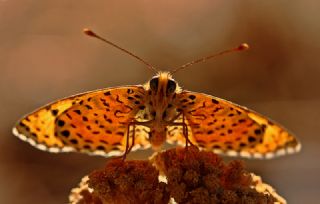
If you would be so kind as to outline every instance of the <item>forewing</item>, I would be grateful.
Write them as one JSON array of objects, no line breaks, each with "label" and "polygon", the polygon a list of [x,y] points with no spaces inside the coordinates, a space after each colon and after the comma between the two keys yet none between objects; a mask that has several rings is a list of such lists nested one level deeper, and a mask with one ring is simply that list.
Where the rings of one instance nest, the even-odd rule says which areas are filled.
[{"label": "forewing", "polygon": [[275,156],[296,152],[300,150],[300,144],[295,137],[277,123],[271,121],[265,117],[246,108],[225,100],[215,97],[199,93],[187,92],[183,92],[177,95],[176,106],[181,109],[186,119],[188,125],[192,132],[188,133],[191,141],[201,148],[232,156],[239,156],[251,158],[271,158]]},{"label": "forewing", "polygon": [[[78,95],[63,99],[48,105],[28,115],[19,121],[14,130],[14,134],[38,148],[42,150],[47,150],[52,152],[71,151],[77,151],[102,155],[118,155],[124,152],[128,127],[128,123],[132,121],[143,106],[144,96],[145,98],[144,89],[140,86],[128,86],[126,87],[112,88],[99,90]],[[146,147],[146,134],[142,134],[136,133],[136,147]]]}]

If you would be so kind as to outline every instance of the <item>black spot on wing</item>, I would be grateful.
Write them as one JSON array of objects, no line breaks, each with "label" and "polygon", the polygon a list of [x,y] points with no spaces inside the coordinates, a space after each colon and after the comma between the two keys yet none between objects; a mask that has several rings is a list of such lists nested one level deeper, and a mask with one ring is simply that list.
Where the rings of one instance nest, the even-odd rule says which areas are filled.
[{"label": "black spot on wing", "polygon": [[258,135],[262,133],[261,129],[257,129],[253,132],[256,132],[254,133]]},{"label": "black spot on wing", "polygon": [[116,96],[116,101],[122,104],[125,102],[121,101],[119,95]]},{"label": "black spot on wing", "polygon": [[252,136],[249,136],[248,139],[249,142],[252,143],[256,141],[256,138]]},{"label": "black spot on wing", "polygon": [[117,135],[124,136],[126,134],[123,132],[116,132]]},{"label": "black spot on wing", "polygon": [[89,139],[85,139],[87,140],[83,140],[87,143],[93,144],[93,141]]},{"label": "black spot on wing", "polygon": [[221,149],[221,146],[219,145],[213,145],[213,147],[211,148],[217,149]]},{"label": "black spot on wing", "polygon": [[72,119],[72,118],[70,114],[68,113],[66,113],[66,115],[71,121]]},{"label": "black spot on wing", "polygon": [[79,110],[75,110],[73,111],[79,115],[81,115],[81,111]]},{"label": "black spot on wing", "polygon": [[55,116],[57,115],[59,111],[56,109],[52,109],[54,110],[51,110],[52,115]]},{"label": "black spot on wing", "polygon": [[188,99],[183,99],[182,98],[181,103],[185,103],[188,102]]},{"label": "black spot on wing", "polygon": [[72,139],[69,141],[73,144],[78,144],[78,141],[76,139]]},{"label": "black spot on wing", "polygon": [[84,149],[91,149],[91,146],[86,144],[86,145],[83,146]]},{"label": "black spot on wing", "polygon": [[92,108],[90,105],[86,104],[85,107],[89,110],[93,109]]},{"label": "black spot on wing", "polygon": [[100,145],[95,148],[98,150],[100,150],[105,151],[105,147]]},{"label": "black spot on wing", "polygon": [[217,104],[219,104],[219,101],[215,100],[217,99],[212,99],[212,103]]},{"label": "black spot on wing", "polygon": [[110,93],[112,92],[108,91],[103,94],[106,96],[110,96],[112,94]]},{"label": "black spot on wing", "polygon": [[65,130],[61,132],[62,135],[66,137],[69,137],[70,135],[70,131],[69,130]]},{"label": "black spot on wing", "polygon": [[98,141],[104,144],[108,144],[108,142],[104,140],[100,140]]},{"label": "black spot on wing", "polygon": [[139,106],[140,111],[141,110],[144,110],[146,107],[142,105],[143,106]]},{"label": "black spot on wing", "polygon": [[65,122],[62,120],[58,120],[57,123],[57,125],[61,127],[64,126]]},{"label": "black spot on wing", "polygon": [[210,130],[206,133],[209,134],[213,134],[215,132],[212,130]]}]

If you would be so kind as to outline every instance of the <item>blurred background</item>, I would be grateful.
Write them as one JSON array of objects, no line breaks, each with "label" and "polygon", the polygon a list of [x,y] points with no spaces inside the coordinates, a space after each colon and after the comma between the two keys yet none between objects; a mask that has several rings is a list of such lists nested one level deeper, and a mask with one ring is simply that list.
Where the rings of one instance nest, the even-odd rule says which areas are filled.
[{"label": "blurred background", "polygon": [[[11,128],[20,117],[51,101],[77,93],[105,87],[143,83],[154,75],[137,61],[123,53],[109,46],[82,34],[82,29],[88,27],[105,37],[136,53],[147,61],[161,69],[170,69],[200,57],[247,42],[252,47],[248,52],[236,53],[193,66],[176,74],[175,79],[186,89],[209,94],[223,98],[251,108],[276,120],[295,133],[301,141],[303,147],[301,153],[266,161],[247,161],[248,169],[260,175],[291,203],[317,203],[320,192],[320,147],[320,138],[317,132],[320,122],[320,99],[319,84],[320,68],[319,53],[320,45],[319,2],[314,0],[298,1],[281,0],[263,1],[221,1],[203,0],[186,2],[182,0],[150,1],[143,0],[127,1],[108,0],[88,1],[70,1],[0,0],[0,163],[0,203],[66,203],[70,189],[78,184],[81,178],[95,168],[103,168],[106,159],[73,153],[55,154],[40,151],[21,141],[12,135]],[[130,154],[130,158],[147,158],[152,151],[141,151]]]}]

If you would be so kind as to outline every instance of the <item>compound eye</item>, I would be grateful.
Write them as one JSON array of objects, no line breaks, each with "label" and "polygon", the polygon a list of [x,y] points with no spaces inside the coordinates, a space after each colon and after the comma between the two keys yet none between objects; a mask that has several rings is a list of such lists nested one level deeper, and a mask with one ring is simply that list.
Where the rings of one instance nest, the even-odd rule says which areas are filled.
[{"label": "compound eye", "polygon": [[173,80],[168,80],[167,89],[167,94],[171,94],[175,92],[176,88],[176,82]]},{"label": "compound eye", "polygon": [[153,78],[152,78],[149,83],[151,91],[152,90],[153,91],[157,91],[159,82],[159,78],[157,77]]}]

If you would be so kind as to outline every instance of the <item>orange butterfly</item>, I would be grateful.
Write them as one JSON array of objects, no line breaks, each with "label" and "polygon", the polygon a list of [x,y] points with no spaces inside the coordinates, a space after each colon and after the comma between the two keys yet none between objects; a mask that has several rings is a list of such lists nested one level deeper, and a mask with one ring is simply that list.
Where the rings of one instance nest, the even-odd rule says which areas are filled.
[{"label": "orange butterfly", "polygon": [[[160,72],[144,85],[136,85],[102,89],[65,98],[49,104],[22,118],[13,129],[13,133],[21,139],[42,150],[53,152],[66,152],[75,151],[107,156],[126,154],[131,150],[144,149],[151,147],[158,149],[165,143],[184,145],[193,144],[202,149],[232,156],[240,156],[250,158],[269,158],[299,151],[301,146],[297,139],[285,129],[278,124],[253,111],[225,100],[209,95],[182,90],[172,78],[171,73],[197,63],[228,52],[244,50],[249,47],[245,43],[239,47],[193,61],[182,66],[172,72]],[[139,57],[86,29],[85,33],[108,43],[141,61],[154,71],[157,70]]]}]

